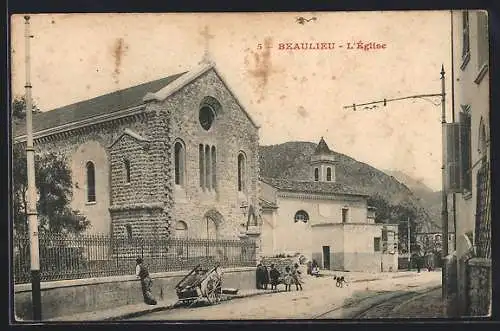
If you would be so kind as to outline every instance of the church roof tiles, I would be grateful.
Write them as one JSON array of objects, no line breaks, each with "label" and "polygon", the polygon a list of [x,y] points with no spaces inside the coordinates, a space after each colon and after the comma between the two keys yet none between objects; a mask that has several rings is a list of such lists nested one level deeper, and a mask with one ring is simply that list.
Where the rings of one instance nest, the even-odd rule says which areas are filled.
[{"label": "church roof tiles", "polygon": [[323,154],[331,154],[334,152],[332,151],[331,151],[323,137],[322,136],[314,152],[314,155]]},{"label": "church roof tiles", "polygon": [[359,191],[342,183],[330,182],[301,181],[296,181],[287,179],[269,178],[262,178],[261,180],[266,183],[282,191],[286,191],[316,194],[314,193],[325,194],[339,194],[346,195],[369,196],[369,195]]},{"label": "church roof tiles", "polygon": [[[144,104],[143,98],[149,92],[156,92],[162,89],[186,73],[184,72],[159,79],[106,94],[58,108],[52,110],[33,114],[33,132],[35,133],[47,129],[71,123],[89,119],[98,116],[115,112]],[[13,137],[18,137],[26,134],[26,130],[24,121],[17,123],[13,123]]]}]

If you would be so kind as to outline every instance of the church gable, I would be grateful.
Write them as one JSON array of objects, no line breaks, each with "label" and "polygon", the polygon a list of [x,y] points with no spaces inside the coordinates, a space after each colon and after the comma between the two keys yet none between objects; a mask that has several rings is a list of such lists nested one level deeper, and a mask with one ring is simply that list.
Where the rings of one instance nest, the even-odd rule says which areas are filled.
[{"label": "church gable", "polygon": [[[153,101],[167,102],[171,101],[175,102],[173,97],[178,93],[185,95],[193,95],[193,87],[197,86],[201,90],[206,91],[206,96],[211,96],[218,100],[226,100],[230,99],[234,105],[233,107],[223,107],[233,110],[241,111],[254,128],[260,128],[255,121],[245,109],[234,92],[221,74],[217,69],[214,64],[204,64],[190,71],[162,89],[154,93],[147,93],[144,98],[144,102]],[[201,80],[206,82],[200,84]]]},{"label": "church gable", "polygon": [[121,135],[114,141],[113,141],[109,147],[111,150],[116,149],[116,145],[120,146],[123,143],[127,143],[127,141],[138,144],[144,148],[146,148],[147,147],[149,143],[149,139],[148,139],[133,131],[129,129],[125,129]]}]

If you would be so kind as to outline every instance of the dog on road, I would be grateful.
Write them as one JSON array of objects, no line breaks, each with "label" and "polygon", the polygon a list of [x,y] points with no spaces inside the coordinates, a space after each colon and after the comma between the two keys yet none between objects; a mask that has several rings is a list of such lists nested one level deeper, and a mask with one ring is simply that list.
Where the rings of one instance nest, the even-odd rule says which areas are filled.
[{"label": "dog on road", "polygon": [[338,287],[343,288],[345,284],[346,286],[348,285],[347,281],[346,281],[344,276],[336,276],[335,274],[334,279],[336,282],[336,287]]}]

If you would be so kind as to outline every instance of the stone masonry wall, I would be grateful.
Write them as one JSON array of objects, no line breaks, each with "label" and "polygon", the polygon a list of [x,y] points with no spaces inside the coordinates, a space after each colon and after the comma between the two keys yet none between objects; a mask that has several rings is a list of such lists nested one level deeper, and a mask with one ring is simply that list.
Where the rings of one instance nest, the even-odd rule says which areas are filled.
[{"label": "stone masonry wall", "polygon": [[[72,173],[73,189],[73,197],[72,206],[88,217],[91,222],[90,232],[97,232],[109,234],[111,228],[102,223],[111,222],[109,207],[113,205],[113,201],[111,192],[112,180],[110,173],[111,168],[110,164],[111,154],[109,147],[125,130],[129,129],[145,137],[149,137],[149,125],[148,120],[145,116],[123,119],[113,122],[109,122],[102,125],[96,125],[42,139],[35,139],[35,147],[36,153],[56,153],[65,156]],[[84,168],[87,160],[94,161],[96,151],[87,151],[94,146],[100,146],[104,151],[101,162],[96,163],[96,185],[97,201],[91,204],[86,202],[86,172]]]},{"label": "stone masonry wall", "polygon": [[[111,157],[111,172],[112,182],[111,193],[113,206],[122,206],[130,204],[150,203],[154,198],[151,194],[148,183],[148,169],[150,165],[148,155],[147,145],[128,135],[124,135],[118,142],[114,144],[110,151]],[[130,183],[126,182],[125,160],[130,161]]]},{"label": "stone masonry wall", "polygon": [[[259,215],[258,192],[258,131],[214,70],[210,70],[162,102],[153,101],[147,104],[142,117],[89,127],[36,145],[38,151],[54,151],[65,154],[70,162],[73,154],[81,144],[96,140],[106,151],[109,166],[107,183],[111,188],[105,208],[99,212],[111,218],[114,233],[124,233],[123,224],[129,222],[146,227],[136,232],[145,234],[159,230],[163,235],[170,235],[174,221],[184,221],[188,226],[188,232],[191,237],[201,237],[206,229],[204,217],[208,211],[220,218],[217,223],[218,238],[237,239],[243,224],[248,222],[240,207],[243,202],[254,207]],[[217,169],[217,190],[213,192],[201,190],[199,183],[199,164],[198,147],[200,143],[216,147]],[[182,139],[186,147],[186,176],[185,187],[178,200],[174,190],[173,143],[176,138]],[[221,105],[212,128],[206,132],[199,123],[199,110],[201,101],[208,96],[215,98]],[[241,150],[246,156],[246,168],[247,192],[238,192],[238,154]],[[111,150],[110,145],[121,135],[126,128],[149,140],[148,146],[125,134]],[[129,158],[131,166],[131,184],[124,184],[124,158]],[[155,220],[148,225],[138,222],[149,218],[152,208]]]},{"label": "stone masonry wall", "polygon": [[271,264],[274,264],[276,269],[282,274],[284,273],[287,266],[292,267],[295,263],[299,263],[297,258],[280,258],[268,257],[264,257],[261,259],[261,263],[267,267],[270,268]]},{"label": "stone masonry wall", "polygon": [[468,261],[467,267],[468,289],[467,287],[468,303],[468,316],[489,316],[491,313],[492,287],[491,264],[491,260],[478,258],[473,258]]},{"label": "stone masonry wall", "polygon": [[[198,238],[206,236],[206,221],[204,217],[207,212],[211,210],[221,217],[217,221],[217,234],[219,238],[237,239],[241,229],[241,224],[247,222],[247,217],[243,215],[240,205],[244,201],[259,210],[257,194],[258,166],[258,129],[254,126],[215,72],[210,70],[166,100],[165,106],[172,115],[172,138],[181,140],[185,143],[186,158],[185,185],[175,191],[174,221],[182,221],[187,224],[189,236]],[[199,144],[212,146],[216,147],[216,173],[217,183],[215,191],[203,190],[200,186],[199,163]],[[207,131],[202,128],[199,122],[199,111],[202,100],[208,96],[215,98],[220,104],[213,126]],[[238,154],[242,150],[246,156],[246,163],[247,193],[238,192]],[[170,155],[172,163],[174,155]]]}]

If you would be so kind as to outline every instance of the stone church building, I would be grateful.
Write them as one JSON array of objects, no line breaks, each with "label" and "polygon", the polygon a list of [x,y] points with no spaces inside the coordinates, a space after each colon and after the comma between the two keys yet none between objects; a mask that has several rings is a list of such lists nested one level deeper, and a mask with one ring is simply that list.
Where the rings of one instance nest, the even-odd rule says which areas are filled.
[{"label": "stone church building", "polygon": [[397,237],[398,229],[397,224],[385,224],[375,223],[375,209],[367,204],[368,196],[342,183],[337,182],[336,171],[337,162],[334,154],[322,137],[309,161],[309,177],[301,180],[292,180],[280,178],[261,178],[262,234],[262,255],[267,256],[275,256],[280,254],[291,255],[298,253],[310,260],[315,259],[323,269],[354,271],[398,271]]},{"label": "stone church building", "polygon": [[[242,106],[213,63],[201,65],[195,69],[34,115],[33,122],[36,153],[53,152],[62,153],[68,161],[73,177],[73,196],[72,207],[86,216],[92,222],[89,232],[109,234],[119,237],[147,236],[152,235],[203,238],[236,239],[249,218],[242,210],[258,212],[258,126]],[[17,143],[25,142],[25,126],[14,127],[14,138]]]}]

